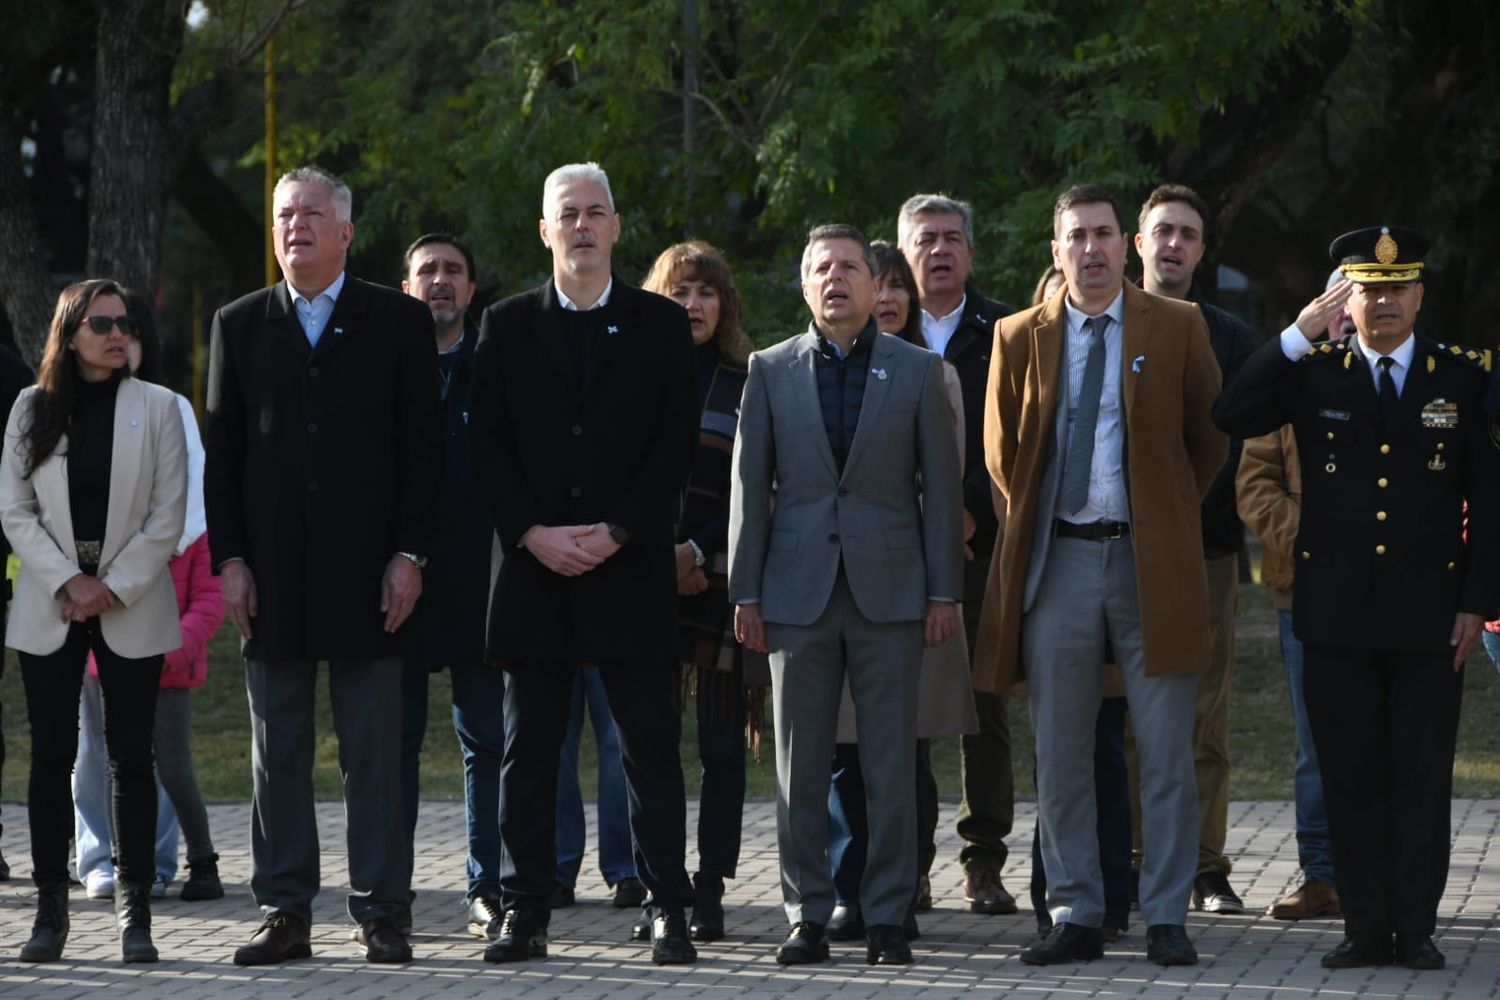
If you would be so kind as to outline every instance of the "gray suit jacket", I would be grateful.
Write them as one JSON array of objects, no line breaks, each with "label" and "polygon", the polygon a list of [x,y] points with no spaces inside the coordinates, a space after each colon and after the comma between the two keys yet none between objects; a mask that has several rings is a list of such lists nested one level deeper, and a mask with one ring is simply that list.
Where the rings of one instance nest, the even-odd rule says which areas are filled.
[{"label": "gray suit jacket", "polygon": [[810,331],[751,356],[734,452],[729,551],[729,587],[732,602],[760,601],[764,621],[793,625],[812,625],[826,608],[842,560],[854,600],[865,618],[883,622],[924,619],[929,598],[959,599],[962,585],[962,479],[940,357],[884,333],[874,343],[858,427],[841,477],[838,472],[821,415],[815,374],[816,333]]}]

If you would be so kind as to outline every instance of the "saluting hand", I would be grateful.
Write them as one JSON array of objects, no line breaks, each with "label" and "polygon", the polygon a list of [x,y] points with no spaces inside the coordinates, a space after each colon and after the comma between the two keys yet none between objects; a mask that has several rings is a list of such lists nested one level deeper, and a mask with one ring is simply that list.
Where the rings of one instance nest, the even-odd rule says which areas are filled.
[{"label": "saluting hand", "polygon": [[1348,278],[1341,278],[1338,282],[1307,304],[1298,315],[1296,325],[1301,333],[1311,342],[1315,340],[1325,332],[1329,324],[1339,313],[1350,296],[1354,286]]},{"label": "saluting hand", "polygon": [[394,633],[410,615],[422,592],[423,584],[421,571],[412,560],[403,555],[397,554],[389,561],[383,577],[380,610],[386,614],[384,628],[387,633]]}]

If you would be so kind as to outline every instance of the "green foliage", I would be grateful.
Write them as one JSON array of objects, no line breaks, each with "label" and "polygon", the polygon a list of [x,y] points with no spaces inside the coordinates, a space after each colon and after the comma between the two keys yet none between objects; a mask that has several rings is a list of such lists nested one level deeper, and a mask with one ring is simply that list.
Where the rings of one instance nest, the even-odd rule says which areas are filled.
[{"label": "green foliage", "polygon": [[[683,0],[513,2],[466,0],[420,9],[374,0],[346,0],[302,9],[281,31],[284,160],[317,159],[345,171],[356,191],[359,245],[404,242],[422,228],[457,230],[474,245],[486,286],[505,294],[544,278],[549,263],[534,234],[542,179],[558,163],[593,159],[609,170],[625,226],[616,261],[632,280],[642,276],[659,249],[691,235],[725,247],[748,294],[751,328],[764,343],[804,325],[794,266],[807,228],[822,221],[852,221],[876,236],[893,237],[899,203],[916,190],[944,190],[974,202],[977,215],[977,280],[992,293],[1020,302],[1047,258],[1051,200],[1066,184],[1085,179],[1112,186],[1127,205],[1159,179],[1149,154],[1160,142],[1195,142],[1201,118],[1235,98],[1251,100],[1300,56],[1299,45],[1331,18],[1355,17],[1354,8],[1308,0],[1150,0],[1129,4],[1100,0],[760,0],[753,4],[696,0],[700,37],[690,40],[683,29]],[[692,150],[684,150],[684,66],[699,68]]]}]

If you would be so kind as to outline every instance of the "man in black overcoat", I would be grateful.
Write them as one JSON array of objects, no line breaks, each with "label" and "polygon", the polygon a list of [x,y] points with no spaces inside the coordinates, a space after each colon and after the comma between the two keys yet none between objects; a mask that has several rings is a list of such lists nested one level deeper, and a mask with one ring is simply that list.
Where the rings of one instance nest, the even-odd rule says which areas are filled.
[{"label": "man in black overcoat", "polygon": [[606,175],[594,164],[574,164],[554,170],[544,186],[540,236],[553,255],[553,277],[546,284],[489,307],[482,317],[469,426],[481,485],[493,500],[503,554],[490,609],[486,656],[506,671],[501,813],[503,926],[484,958],[502,963],[547,955],[548,895],[554,883],[556,776],[576,667],[599,666],[623,753],[637,871],[650,892],[652,957],[659,965],[695,960],[684,915],[694,895],[684,865],[686,808],[678,745],[681,725],[674,701],[677,605],[673,529],[678,500],[690,470],[698,423],[697,378],[687,315],[677,304],[613,278],[609,259],[621,229]]},{"label": "man in black overcoat", "polygon": [[344,269],[352,232],[351,195],[340,179],[306,166],[283,176],[275,188],[273,239],[285,280],[220,308],[213,321],[206,443],[205,496],[214,567],[221,576],[226,611],[243,636],[253,733],[252,889],[265,921],[233,960],[255,966],[309,955],[311,902],[319,887],[319,854],[313,802],[314,696],[318,661],[329,661],[329,688],[343,779],[351,892],[347,906],[371,962],[408,962],[412,953],[397,924],[410,881],[403,836],[400,764],[402,641],[398,631],[418,598],[434,520],[440,443],[433,318],[426,306],[408,295],[349,276]]},{"label": "man in black overcoat", "polygon": [[[1346,939],[1321,959],[1326,968],[1396,965],[1412,969],[1440,969],[1446,960],[1431,940],[1448,873],[1452,780],[1465,660],[1500,601],[1500,458],[1482,402],[1490,381],[1488,353],[1435,343],[1412,332],[1423,295],[1422,272],[1427,240],[1411,230],[1381,226],[1344,234],[1329,249],[1346,276],[1307,306],[1294,324],[1254,353],[1214,406],[1214,422],[1230,435],[1252,438],[1291,422],[1302,464],[1302,510],[1294,552],[1293,628],[1304,649],[1304,696],[1321,770]],[[1359,334],[1334,343],[1312,343],[1346,302]]]},{"label": "man in black overcoat", "polygon": [[[8,345],[0,344],[0,414],[8,416],[21,390],[33,384],[35,377],[29,366]],[[11,585],[8,579],[0,579],[0,629],[4,628],[6,611],[11,594]],[[9,541],[0,533],[0,568],[3,568],[11,552]],[[10,880],[10,869],[8,863],[0,855],[0,881]],[[0,733],[0,770],[3,770],[6,755],[3,733]],[[3,658],[0,658],[0,676],[3,676]]]}]

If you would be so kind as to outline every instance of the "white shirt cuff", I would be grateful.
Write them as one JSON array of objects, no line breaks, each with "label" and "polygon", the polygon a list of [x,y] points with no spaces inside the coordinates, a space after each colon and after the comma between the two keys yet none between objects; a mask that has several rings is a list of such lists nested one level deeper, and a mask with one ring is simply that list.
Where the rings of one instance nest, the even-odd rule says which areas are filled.
[{"label": "white shirt cuff", "polygon": [[1289,361],[1295,361],[1313,351],[1314,347],[1294,322],[1280,333],[1279,339],[1281,348],[1284,355]]}]

